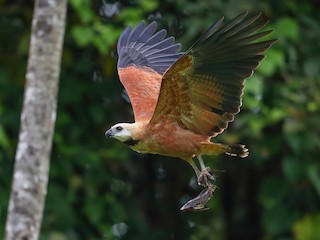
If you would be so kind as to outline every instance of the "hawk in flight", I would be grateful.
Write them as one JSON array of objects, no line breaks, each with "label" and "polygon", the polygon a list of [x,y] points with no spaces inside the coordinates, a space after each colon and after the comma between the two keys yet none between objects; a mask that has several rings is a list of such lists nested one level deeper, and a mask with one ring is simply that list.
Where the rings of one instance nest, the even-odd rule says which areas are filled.
[{"label": "hawk in flight", "polygon": [[[210,198],[215,186],[213,183],[215,179],[209,168],[205,166],[201,156],[206,155],[226,154],[245,158],[248,154],[248,149],[243,145],[230,145],[211,142],[211,139],[224,131],[240,110],[245,80],[253,74],[259,63],[264,57],[263,53],[277,40],[267,40],[263,41],[259,39],[267,35],[272,31],[256,32],[267,24],[260,14],[252,16],[243,13],[223,25],[223,17],[214,23],[194,44],[187,52],[180,52],[181,45],[176,43],[174,37],[165,38],[167,31],[163,29],[156,32],[157,24],[153,22],[147,26],[144,21],[133,28],[127,27],[118,39],[117,50],[119,57],[117,66],[120,80],[127,92],[133,108],[135,123],[118,123],[105,132],[106,137],[111,137],[125,143],[134,150],[141,153],[148,153],[180,158],[188,162],[194,170],[198,180],[198,184],[207,188],[208,197],[204,194],[198,197],[198,201],[185,208],[196,209],[201,209],[206,201]],[[195,162],[196,158],[199,162],[199,168]]]}]

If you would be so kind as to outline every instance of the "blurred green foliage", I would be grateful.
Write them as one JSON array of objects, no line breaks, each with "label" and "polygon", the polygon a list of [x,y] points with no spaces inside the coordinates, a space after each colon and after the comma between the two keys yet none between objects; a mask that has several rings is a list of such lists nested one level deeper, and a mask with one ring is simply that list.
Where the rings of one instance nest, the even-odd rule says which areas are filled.
[{"label": "blurred green foliage", "polygon": [[[318,1],[265,1],[249,0],[211,1],[172,0],[156,1],[141,0],[104,3],[114,5],[114,11],[103,19],[99,14],[103,1],[70,0],[62,63],[58,113],[52,155],[50,179],[41,235],[42,240],[89,239],[241,239],[314,240],[319,239],[320,213],[320,110],[320,18]],[[250,148],[250,156],[244,160],[225,156],[206,158],[206,162],[214,169],[222,169],[226,172],[217,172],[219,187],[209,205],[210,211],[194,213],[182,213],[178,210],[184,202],[199,193],[200,189],[196,186],[192,169],[183,161],[157,156],[136,154],[124,145],[116,141],[104,139],[104,130],[118,122],[129,122],[133,120],[131,106],[121,97],[122,87],[117,77],[115,47],[118,36],[128,24],[134,25],[142,20],[157,20],[160,27],[164,27],[181,42],[185,51],[201,33],[223,14],[228,20],[246,10],[253,12],[261,11],[270,22],[267,28],[275,30],[272,37],[279,40],[266,54],[266,58],[253,76],[247,81],[242,110],[227,130],[215,140],[227,143],[244,143]],[[27,60],[33,6],[31,2],[1,0],[0,5],[0,192],[0,236],[3,236],[7,205],[10,191],[14,155],[17,142]]]}]

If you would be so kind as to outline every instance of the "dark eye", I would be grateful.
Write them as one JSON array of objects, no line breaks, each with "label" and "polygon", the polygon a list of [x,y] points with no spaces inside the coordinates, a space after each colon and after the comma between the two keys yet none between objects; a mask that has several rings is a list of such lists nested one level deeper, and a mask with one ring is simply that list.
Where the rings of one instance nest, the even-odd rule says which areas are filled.
[{"label": "dark eye", "polygon": [[117,129],[115,130],[120,131],[124,129],[120,126],[119,126],[115,128]]}]

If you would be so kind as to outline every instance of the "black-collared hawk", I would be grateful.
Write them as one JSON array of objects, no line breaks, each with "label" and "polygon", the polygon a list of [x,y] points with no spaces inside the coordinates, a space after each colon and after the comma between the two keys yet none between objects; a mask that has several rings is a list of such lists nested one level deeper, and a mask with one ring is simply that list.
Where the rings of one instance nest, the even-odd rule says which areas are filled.
[{"label": "black-collared hawk", "polygon": [[[233,156],[246,157],[248,152],[244,145],[229,145],[211,142],[211,139],[224,131],[240,110],[245,80],[251,76],[264,57],[263,53],[277,40],[259,40],[272,31],[257,32],[267,24],[260,14],[252,16],[243,13],[223,25],[223,17],[213,24],[194,44],[187,52],[180,52],[181,45],[176,43],[174,37],[165,38],[167,32],[163,29],[156,33],[157,23],[153,22],[147,26],[144,21],[134,28],[129,27],[124,30],[117,43],[118,61],[118,71],[120,80],[129,96],[133,108],[135,123],[119,123],[111,127],[105,134],[127,144],[134,150],[141,153],[148,153],[180,158],[188,162],[193,168],[197,176],[199,184],[206,187],[211,186],[215,178],[202,160],[202,155],[228,154]],[[200,170],[193,159],[199,160]]]}]

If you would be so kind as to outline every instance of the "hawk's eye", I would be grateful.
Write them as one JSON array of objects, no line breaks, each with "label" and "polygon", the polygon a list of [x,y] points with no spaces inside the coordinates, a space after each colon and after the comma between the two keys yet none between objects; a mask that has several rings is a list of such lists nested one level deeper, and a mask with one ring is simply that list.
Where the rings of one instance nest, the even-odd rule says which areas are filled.
[{"label": "hawk's eye", "polygon": [[118,131],[121,131],[123,128],[120,126],[116,127],[117,132]]}]

